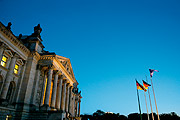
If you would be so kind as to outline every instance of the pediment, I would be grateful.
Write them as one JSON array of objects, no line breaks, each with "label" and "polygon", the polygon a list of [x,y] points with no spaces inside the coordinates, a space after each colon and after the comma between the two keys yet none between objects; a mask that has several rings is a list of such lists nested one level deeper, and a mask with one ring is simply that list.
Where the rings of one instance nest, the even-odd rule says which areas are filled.
[{"label": "pediment", "polygon": [[9,57],[13,57],[13,52],[12,54],[11,50],[5,50],[6,55],[11,56]]},{"label": "pediment", "polygon": [[74,74],[72,68],[71,63],[69,58],[67,58],[60,56],[56,55],[56,57],[58,60],[63,66],[66,70],[72,77],[73,78],[75,79]]},{"label": "pediment", "polygon": [[16,62],[21,65],[25,64],[24,63],[22,59],[17,59],[17,61]]}]

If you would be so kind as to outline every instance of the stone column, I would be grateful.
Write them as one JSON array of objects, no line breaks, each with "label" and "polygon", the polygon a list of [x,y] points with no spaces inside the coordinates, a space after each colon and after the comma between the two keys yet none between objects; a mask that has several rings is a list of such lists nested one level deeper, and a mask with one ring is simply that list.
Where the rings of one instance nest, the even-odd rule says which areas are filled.
[{"label": "stone column", "polygon": [[68,105],[69,109],[68,107],[68,112],[72,114],[72,88],[74,87],[70,86],[69,97],[69,107]]},{"label": "stone column", "polygon": [[65,107],[66,93],[66,82],[68,81],[64,80],[63,83],[64,81],[63,89],[62,90],[62,94],[61,105],[61,109],[64,113],[65,111]]},{"label": "stone column", "polygon": [[36,71],[35,82],[34,80],[35,84],[34,82],[34,88],[32,94],[32,103],[35,104],[35,101],[36,97],[39,84],[39,80],[41,71],[41,67],[42,66],[38,65]]},{"label": "stone column", "polygon": [[45,86],[47,77],[46,73],[45,71],[44,76],[42,87],[41,95],[40,106],[42,106],[43,105],[44,95]]},{"label": "stone column", "polygon": [[7,93],[8,91],[9,85],[12,79],[13,75],[14,69],[18,55],[16,53],[11,60],[8,73],[6,75],[6,79],[4,84],[3,87],[2,91],[1,96],[0,98],[5,100],[6,98]]},{"label": "stone column", "polygon": [[79,103],[78,110],[78,117],[80,117],[80,109],[81,99],[79,97],[78,105]]},{"label": "stone column", "polygon": [[57,88],[57,84],[59,72],[58,71],[55,75],[54,82],[53,83],[53,87],[51,101],[51,107],[54,108],[55,108],[56,96]]},{"label": "stone column", "polygon": [[77,118],[78,112],[78,99],[76,95],[75,99],[76,97],[75,102],[75,115]]},{"label": "stone column", "polygon": [[52,76],[53,72],[53,67],[49,67],[48,76],[47,84],[45,96],[44,105],[49,106],[49,100],[51,87]]},{"label": "stone column", "polygon": [[59,80],[59,82],[57,92],[57,96],[56,103],[56,107],[59,112],[60,109],[61,102],[62,88],[62,80],[63,82],[62,75]]},{"label": "stone column", "polygon": [[72,114],[75,118],[75,94],[73,92],[72,96],[73,94],[72,98],[73,96],[72,105]]},{"label": "stone column", "polygon": [[69,92],[70,84],[68,82],[67,87],[66,97],[65,106],[65,111],[68,113],[69,100]]},{"label": "stone column", "polygon": [[1,43],[0,50],[0,62],[2,60],[4,49],[8,47],[3,43]]},{"label": "stone column", "polygon": [[23,64],[22,68],[18,82],[16,87],[18,88],[17,93],[18,94],[15,94],[16,96],[15,100],[16,99],[15,101],[16,103],[20,101],[18,101],[20,92],[22,85],[21,87],[22,83],[23,80],[26,67],[27,61],[25,61],[24,66]]}]

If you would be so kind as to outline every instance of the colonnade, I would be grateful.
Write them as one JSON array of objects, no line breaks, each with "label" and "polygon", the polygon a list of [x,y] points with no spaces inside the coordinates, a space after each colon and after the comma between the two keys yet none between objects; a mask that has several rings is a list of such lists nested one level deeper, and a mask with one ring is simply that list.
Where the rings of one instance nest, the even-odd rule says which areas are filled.
[{"label": "colonnade", "polygon": [[[44,75],[44,83],[42,91],[43,92],[41,98],[41,105],[43,109],[44,105],[47,110],[49,109],[53,110],[62,111],[63,113],[67,113],[71,115],[72,116],[76,116],[77,118],[78,114],[80,117],[80,102],[78,107],[76,103],[79,101],[79,93],[74,92],[73,89],[73,85],[71,85],[68,79],[63,75],[62,75],[60,71],[54,70],[54,66],[50,66],[49,68],[48,66],[48,70]],[[77,110],[78,108],[78,112]],[[54,85],[51,85],[52,84]]]}]

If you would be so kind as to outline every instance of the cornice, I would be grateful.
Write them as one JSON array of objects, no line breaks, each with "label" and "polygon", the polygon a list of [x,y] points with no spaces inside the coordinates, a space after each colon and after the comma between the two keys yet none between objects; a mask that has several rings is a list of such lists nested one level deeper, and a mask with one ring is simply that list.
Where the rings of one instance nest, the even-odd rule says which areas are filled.
[{"label": "cornice", "polygon": [[4,25],[0,22],[0,32],[2,33],[7,37],[8,37],[11,42],[12,43],[18,48],[27,54],[31,53],[30,52],[29,49],[24,46],[23,43],[20,42],[15,36],[12,32],[8,31]]},{"label": "cornice", "polygon": [[53,60],[55,57],[55,55],[42,55],[40,58],[40,60]]}]

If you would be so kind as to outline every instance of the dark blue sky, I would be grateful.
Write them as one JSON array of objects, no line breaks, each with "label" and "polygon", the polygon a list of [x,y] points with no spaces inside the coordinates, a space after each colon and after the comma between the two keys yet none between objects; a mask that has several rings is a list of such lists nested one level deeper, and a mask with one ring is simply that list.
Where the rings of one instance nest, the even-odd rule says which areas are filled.
[{"label": "dark blue sky", "polygon": [[[141,80],[145,79],[145,75],[149,75],[148,69],[151,68],[157,69],[161,72],[155,74],[153,78],[159,112],[160,113],[170,112],[174,111],[180,115],[180,62],[180,0],[116,0],[45,0],[0,0],[1,7],[0,8],[1,13],[0,18],[1,22],[6,25],[10,20],[12,23],[12,30],[15,35],[22,33],[24,35],[30,35],[33,31],[33,27],[40,23],[43,30],[42,33],[43,44],[45,45],[45,49],[54,52],[59,55],[70,58],[71,60],[76,79],[77,79],[83,96],[81,113],[92,113],[98,109],[108,112],[113,112],[127,115],[128,114],[134,112],[138,112],[138,107],[137,103],[135,79],[136,77],[142,84]],[[142,111],[146,112],[143,93],[142,90],[140,93],[142,105]],[[153,103],[153,109],[155,113],[155,107]]]}]

